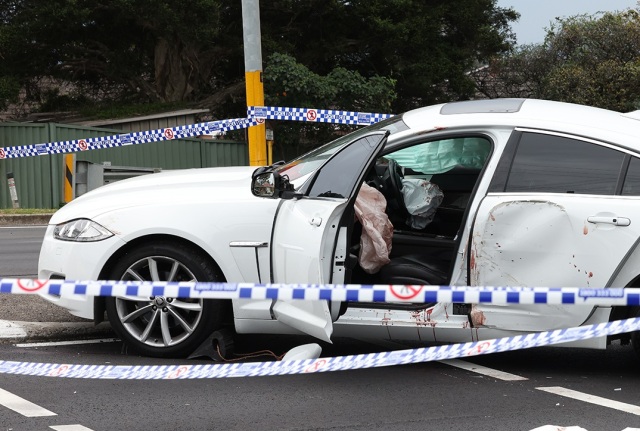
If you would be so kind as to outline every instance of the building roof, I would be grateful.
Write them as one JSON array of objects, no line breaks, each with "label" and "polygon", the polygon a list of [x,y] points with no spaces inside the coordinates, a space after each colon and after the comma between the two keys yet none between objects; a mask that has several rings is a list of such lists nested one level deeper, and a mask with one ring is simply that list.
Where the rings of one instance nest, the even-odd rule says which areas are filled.
[{"label": "building roof", "polygon": [[125,118],[81,121],[73,122],[72,124],[95,127],[100,127],[126,123],[146,121],[164,118],[176,117],[200,114],[208,113],[209,109],[184,109],[182,110],[166,112],[144,116],[140,116]]}]

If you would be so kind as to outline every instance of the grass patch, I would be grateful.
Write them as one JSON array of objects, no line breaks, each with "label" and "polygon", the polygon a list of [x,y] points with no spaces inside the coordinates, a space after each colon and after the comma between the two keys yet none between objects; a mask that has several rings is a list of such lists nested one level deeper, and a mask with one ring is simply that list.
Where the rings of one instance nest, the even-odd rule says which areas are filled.
[{"label": "grass patch", "polygon": [[0,209],[0,215],[13,215],[36,214],[52,214],[58,210],[54,209],[49,209],[27,208],[19,208],[15,209]]}]

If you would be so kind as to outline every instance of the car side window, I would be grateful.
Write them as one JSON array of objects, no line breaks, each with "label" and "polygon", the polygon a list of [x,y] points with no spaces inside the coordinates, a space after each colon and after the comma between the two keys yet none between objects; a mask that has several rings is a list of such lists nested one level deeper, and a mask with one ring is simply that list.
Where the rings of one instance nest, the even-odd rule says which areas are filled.
[{"label": "car side window", "polygon": [[627,171],[622,191],[622,195],[633,196],[640,196],[640,158],[632,157]]},{"label": "car side window", "polygon": [[354,189],[363,175],[363,172],[372,155],[382,138],[382,135],[374,135],[372,136],[366,136],[349,145],[331,158],[319,171],[308,193],[308,197],[318,197],[349,198]]},{"label": "car side window", "polygon": [[410,146],[389,153],[378,159],[375,168],[375,174],[368,179],[371,184],[382,192],[387,202],[386,211],[397,233],[406,231],[449,238],[454,238],[462,225],[473,191],[493,148],[491,140],[487,136],[479,135],[456,136],[416,143]]},{"label": "car side window", "polygon": [[518,145],[508,178],[505,192],[568,193],[610,195],[615,194],[622,165],[625,157],[624,153],[599,145],[565,137],[544,134],[524,133]]}]

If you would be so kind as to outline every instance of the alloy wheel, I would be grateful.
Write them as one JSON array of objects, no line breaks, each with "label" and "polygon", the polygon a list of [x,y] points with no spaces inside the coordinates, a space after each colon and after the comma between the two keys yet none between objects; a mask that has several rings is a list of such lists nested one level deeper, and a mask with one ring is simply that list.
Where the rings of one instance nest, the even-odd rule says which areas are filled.
[{"label": "alloy wheel", "polygon": [[[189,337],[197,327],[202,317],[203,305],[203,299],[175,298],[160,296],[145,297],[131,296],[121,296],[114,299],[118,318],[122,325],[131,336],[141,343],[155,347],[166,347],[176,345]],[[193,273],[181,262],[173,258],[165,256],[150,256],[139,260],[129,266],[120,279],[126,281],[168,281],[172,282],[191,281],[197,281]]]}]

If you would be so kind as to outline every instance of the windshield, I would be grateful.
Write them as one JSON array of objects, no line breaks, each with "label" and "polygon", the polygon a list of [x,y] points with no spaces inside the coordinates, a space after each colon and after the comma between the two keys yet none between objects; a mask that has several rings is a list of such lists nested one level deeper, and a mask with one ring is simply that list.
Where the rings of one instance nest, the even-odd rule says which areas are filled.
[{"label": "windshield", "polygon": [[402,120],[401,116],[395,116],[388,119],[360,129],[339,138],[313,150],[286,164],[278,168],[277,171],[280,175],[286,175],[291,183],[297,189],[319,168],[330,158],[348,144],[369,133],[376,130],[389,130],[391,134],[408,129],[408,127]]}]

